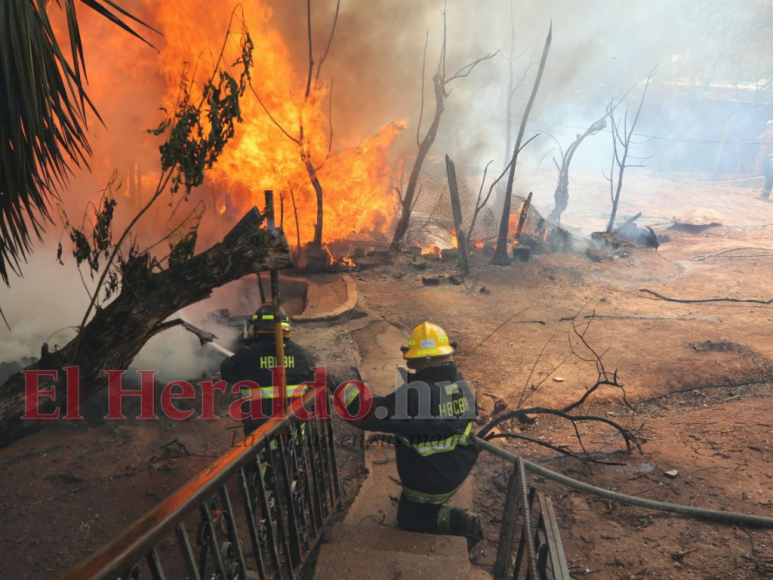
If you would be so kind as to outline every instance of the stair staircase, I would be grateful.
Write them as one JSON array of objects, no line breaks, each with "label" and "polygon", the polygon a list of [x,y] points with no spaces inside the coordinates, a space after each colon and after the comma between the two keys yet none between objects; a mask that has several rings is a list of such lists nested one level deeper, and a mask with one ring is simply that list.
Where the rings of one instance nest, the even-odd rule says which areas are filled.
[{"label": "stair staircase", "polygon": [[[459,537],[409,533],[397,528],[397,501],[401,492],[394,456],[394,449],[378,444],[365,450],[365,462],[369,475],[342,523],[337,524],[324,536],[313,578],[320,580],[387,580],[425,578],[451,580],[488,579],[492,576],[469,563],[466,539]],[[386,395],[394,389],[395,375],[394,367],[401,363],[399,346],[405,341],[405,333],[384,321],[377,321],[351,334],[360,347],[358,366],[362,379],[373,391],[375,395]],[[473,508],[473,478],[468,479],[449,504],[460,507]]]},{"label": "stair staircase", "polygon": [[335,525],[321,547],[314,578],[321,580],[337,580],[348,579],[379,580],[401,578],[440,578],[450,580],[467,580],[470,576],[470,565],[467,555],[465,538],[411,533],[384,527],[370,527],[366,530],[358,526],[343,523]]}]

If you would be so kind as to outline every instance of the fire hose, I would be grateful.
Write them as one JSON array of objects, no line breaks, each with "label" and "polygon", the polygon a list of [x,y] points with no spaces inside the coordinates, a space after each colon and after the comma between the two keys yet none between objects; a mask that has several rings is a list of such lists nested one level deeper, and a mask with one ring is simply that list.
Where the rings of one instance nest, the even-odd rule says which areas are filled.
[{"label": "fire hose", "polygon": [[[591,485],[568,477],[550,470],[524,459],[523,464],[528,471],[565,486],[576,490],[586,492],[610,500],[625,504],[703,519],[738,524],[744,524],[766,528],[773,528],[773,518],[761,516],[694,507],[651,500],[619,493]],[[489,442],[477,437],[473,437],[477,446],[506,461],[515,464],[519,457]]]},{"label": "fire hose", "polygon": [[[523,458],[524,467],[529,471],[540,476],[570,488],[624,504],[702,519],[737,524],[743,524],[766,528],[773,528],[773,518],[761,516],[668,503],[627,495],[591,485],[555,472]],[[506,461],[514,464],[518,461],[518,456],[478,437],[472,436],[477,446]],[[208,344],[228,356],[234,354],[212,340],[208,340]],[[383,435],[377,434],[369,437],[369,442],[382,440]]]}]

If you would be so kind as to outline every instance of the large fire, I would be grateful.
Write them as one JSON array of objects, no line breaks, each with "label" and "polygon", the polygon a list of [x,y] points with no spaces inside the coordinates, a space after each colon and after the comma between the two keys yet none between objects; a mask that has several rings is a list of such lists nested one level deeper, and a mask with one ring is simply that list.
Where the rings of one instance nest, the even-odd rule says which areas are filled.
[{"label": "large fire", "polygon": [[[332,119],[333,135],[348,134],[346,142],[336,136],[331,148],[330,81],[323,74],[312,82],[309,98],[304,107],[304,95],[308,71],[294,65],[288,44],[272,23],[272,9],[266,0],[247,0],[235,11],[222,60],[229,66],[237,60],[244,19],[254,45],[252,85],[274,120],[266,112],[249,88],[241,100],[243,122],[216,165],[207,174],[207,182],[191,195],[192,204],[202,201],[208,207],[206,221],[237,220],[250,206],[264,207],[264,189],[274,189],[277,213],[283,208],[283,226],[291,243],[295,245],[297,229],[302,244],[313,239],[318,203],[298,144],[284,134],[277,123],[292,137],[299,138],[299,115],[303,114],[305,143],[324,192],[323,242],[329,243],[360,232],[388,232],[398,207],[392,187],[395,173],[390,164],[392,142],[406,126],[405,120],[387,124],[375,135],[353,142],[346,118]],[[131,37],[113,32],[109,42],[125,60],[129,50],[139,55],[131,73],[135,83],[145,83],[145,98],[173,112],[184,69],[195,90],[210,73],[224,41],[233,5],[209,0],[189,0],[185,3],[138,0],[132,3],[144,20],[163,33],[163,38],[147,33],[160,50],[158,56]],[[108,107],[123,96],[111,84],[123,71],[108,71],[100,76],[92,75],[97,104]],[[158,173],[147,166],[132,194],[146,199],[152,193]],[[105,159],[104,148],[95,148],[96,166],[117,165],[123,161]],[[298,10],[298,35],[305,37],[306,13]],[[158,124],[155,118],[142,118],[139,130]],[[98,53],[93,58],[97,70],[104,66]],[[315,46],[316,61],[326,46],[317,39],[322,46]],[[176,222],[189,211],[183,206],[174,218]],[[159,216],[153,227],[172,223]],[[327,59],[336,59],[335,42]],[[159,145],[158,139],[147,144],[153,149]],[[338,57],[345,57],[343,44]]]},{"label": "large fire", "polygon": [[[261,0],[244,3],[244,17],[254,45],[253,87],[276,122],[275,124],[251,92],[246,92],[242,107],[243,123],[221,159],[209,174],[209,179],[229,207],[240,214],[253,205],[263,206],[263,190],[272,189],[284,196],[284,226],[290,240],[296,240],[296,225],[293,206],[297,206],[301,242],[312,240],[316,216],[316,197],[298,145],[278,128],[277,123],[292,137],[299,138],[299,114],[303,114],[305,135],[312,164],[320,168],[318,174],[324,193],[323,241],[330,242],[364,231],[386,232],[391,224],[396,207],[391,189],[392,171],[388,163],[390,146],[406,122],[392,123],[383,128],[379,134],[365,139],[356,147],[330,151],[330,120],[328,114],[329,83],[313,80],[310,96],[304,109],[303,98],[307,71],[297,71],[291,62],[287,45],[271,24],[272,10]],[[202,47],[220,47],[225,31],[212,24],[223,21],[223,4],[206,0],[188,0],[183,10],[177,2],[158,3],[155,15],[168,43],[161,56],[170,100],[176,96],[182,61],[196,62]],[[237,22],[231,26],[232,37],[229,41],[235,48],[241,35],[241,10],[237,10]],[[299,33],[303,33],[305,14],[299,11]],[[347,119],[332,120],[334,128],[336,122],[345,123]]]}]

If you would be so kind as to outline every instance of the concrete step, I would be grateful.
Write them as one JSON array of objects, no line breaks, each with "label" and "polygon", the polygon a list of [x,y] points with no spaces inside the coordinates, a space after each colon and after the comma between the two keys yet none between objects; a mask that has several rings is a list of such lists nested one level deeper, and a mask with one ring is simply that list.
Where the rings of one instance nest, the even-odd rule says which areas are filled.
[{"label": "concrete step", "polygon": [[315,580],[378,580],[417,579],[467,580],[470,572],[469,562],[465,559],[449,559],[440,555],[420,555],[409,553],[386,551],[348,545],[322,544],[314,575]]},{"label": "concrete step", "polygon": [[383,320],[375,319],[362,328],[352,332],[350,336],[358,347],[354,352],[359,372],[362,379],[376,396],[385,396],[394,392],[397,382],[395,367],[404,366],[405,362],[402,358],[400,346],[407,343],[407,337],[405,332]]},{"label": "concrete step", "polygon": [[397,552],[408,554],[444,557],[447,561],[458,560],[463,564],[467,564],[467,546],[466,539],[461,537],[424,534],[407,532],[394,528],[379,526],[366,528],[343,523],[336,523],[326,534],[325,539],[326,543],[343,546],[350,546],[380,551]]}]

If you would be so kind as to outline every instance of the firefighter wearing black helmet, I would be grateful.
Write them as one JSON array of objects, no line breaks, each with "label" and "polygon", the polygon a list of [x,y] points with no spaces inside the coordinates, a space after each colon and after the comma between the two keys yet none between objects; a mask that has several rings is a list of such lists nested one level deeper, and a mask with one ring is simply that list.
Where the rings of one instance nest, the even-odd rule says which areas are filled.
[{"label": "firefighter wearing black helmet", "polygon": [[[274,399],[278,392],[273,385],[272,367],[282,366],[276,359],[276,348],[274,334],[274,312],[272,303],[264,303],[245,324],[242,349],[221,363],[221,377],[229,383],[252,381],[258,384],[258,388],[241,387],[240,397],[260,404],[261,415],[266,418],[249,418],[244,421],[244,432],[246,436],[253,432],[273,413]],[[313,368],[315,364],[312,358],[305,349],[290,339],[291,329],[289,317],[282,308],[282,324],[284,340],[286,383],[286,397],[285,406],[295,397],[301,397],[305,390],[302,383],[313,383],[315,378]],[[243,413],[248,413],[249,403],[245,402],[242,408]]]},{"label": "firefighter wearing black helmet", "polygon": [[[395,445],[397,467],[402,486],[397,515],[399,526],[405,530],[426,533],[467,536],[470,547],[482,538],[480,516],[467,510],[446,505],[468,477],[477,460],[478,452],[471,435],[471,428],[477,412],[475,400],[471,387],[459,372],[454,361],[455,345],[440,326],[426,322],[414,328],[407,346],[402,349],[408,367],[412,372],[408,381],[387,397],[373,397],[369,412],[351,423],[360,428],[394,434],[389,440]],[[345,405],[349,417],[359,417],[362,399],[355,385],[349,384],[337,390],[338,405]]]}]

